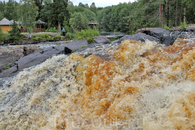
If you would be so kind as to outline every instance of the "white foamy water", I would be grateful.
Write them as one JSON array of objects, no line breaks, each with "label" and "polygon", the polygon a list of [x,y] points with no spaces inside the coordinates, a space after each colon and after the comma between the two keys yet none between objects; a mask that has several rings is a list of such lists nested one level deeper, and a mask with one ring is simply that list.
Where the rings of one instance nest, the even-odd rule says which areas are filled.
[{"label": "white foamy water", "polygon": [[195,49],[194,51],[195,44],[194,39],[187,40],[177,39],[172,46],[166,47],[153,42],[147,41],[144,43],[125,40],[119,45],[108,45],[92,48],[79,53],[75,53],[69,56],[63,55],[54,56],[36,67],[27,69],[19,74],[10,82],[6,82],[0,91],[0,129],[31,129],[35,130],[46,129],[88,129],[92,130],[97,129],[144,129],[148,130],[157,129],[161,130],[166,129],[194,129],[195,125]]}]

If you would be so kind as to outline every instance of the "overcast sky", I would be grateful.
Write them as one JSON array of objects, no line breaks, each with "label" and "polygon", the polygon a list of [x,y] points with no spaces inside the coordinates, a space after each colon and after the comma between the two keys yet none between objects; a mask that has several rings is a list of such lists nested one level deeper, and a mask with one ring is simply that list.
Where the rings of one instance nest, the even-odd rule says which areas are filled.
[{"label": "overcast sky", "polygon": [[[130,2],[128,1],[133,2],[137,0],[69,0],[72,1],[74,5],[78,5],[80,1],[81,2],[84,4],[87,4],[88,2],[89,7],[92,3],[93,2],[94,2],[97,8],[98,7],[103,7],[115,5],[119,4],[121,2],[122,3],[126,2],[126,3]],[[18,2],[19,2],[19,0],[15,0]],[[6,2],[9,0],[4,0],[6,1]],[[0,1],[5,1],[3,0],[1,0]]]}]

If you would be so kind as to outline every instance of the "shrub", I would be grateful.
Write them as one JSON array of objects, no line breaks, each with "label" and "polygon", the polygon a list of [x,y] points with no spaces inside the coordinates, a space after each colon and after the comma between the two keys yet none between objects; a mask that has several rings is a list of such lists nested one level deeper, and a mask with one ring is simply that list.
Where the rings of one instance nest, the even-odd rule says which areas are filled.
[{"label": "shrub", "polygon": [[57,35],[53,37],[52,40],[60,40],[61,38],[61,36],[59,35]]},{"label": "shrub", "polygon": [[[35,34],[35,35],[32,35],[34,41],[35,40],[36,41],[36,38],[37,38],[37,40],[48,40],[51,39],[52,35],[49,34]],[[35,38],[35,39],[34,39]]]},{"label": "shrub", "polygon": [[91,41],[92,43],[95,36],[99,36],[100,35],[98,30],[94,29],[89,29],[87,30],[81,30],[80,32],[76,32],[74,39],[76,40],[79,39],[85,39],[89,42],[91,43]]},{"label": "shrub", "polygon": [[51,37],[53,35],[47,34],[34,34],[36,35],[32,35],[32,37],[37,37],[44,38]]},{"label": "shrub", "polygon": [[65,37],[70,40],[74,39],[74,34],[69,32],[65,34],[67,35]]},{"label": "shrub", "polygon": [[186,22],[184,22],[180,24],[180,27],[181,29],[186,27],[187,26]]},{"label": "shrub", "polygon": [[39,38],[35,37],[34,36],[33,41],[38,41],[38,39]]},{"label": "shrub", "polygon": [[55,27],[53,28],[47,29],[46,32],[58,32],[58,31]]},{"label": "shrub", "polygon": [[162,27],[169,30],[170,28],[167,26],[165,25]]}]

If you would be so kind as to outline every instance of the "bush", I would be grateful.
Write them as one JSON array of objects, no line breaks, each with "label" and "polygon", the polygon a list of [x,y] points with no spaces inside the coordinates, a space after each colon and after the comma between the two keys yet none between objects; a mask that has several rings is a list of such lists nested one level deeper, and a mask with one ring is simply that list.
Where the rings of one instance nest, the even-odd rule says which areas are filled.
[{"label": "bush", "polygon": [[53,28],[47,29],[46,32],[58,32],[58,31],[55,27]]},{"label": "bush", "polygon": [[94,29],[89,29],[87,30],[81,30],[80,32],[76,32],[74,39],[76,40],[81,39],[85,39],[89,42],[91,43],[91,41],[92,43],[95,36],[99,36],[100,35],[98,30]]},{"label": "bush", "polygon": [[167,26],[165,25],[162,27],[169,30],[170,28]]},{"label": "bush", "polygon": [[180,27],[181,29],[186,27],[187,26],[186,22],[184,22],[180,24]]},{"label": "bush", "polygon": [[60,40],[61,38],[61,36],[59,35],[57,35],[53,37],[52,40]]},{"label": "bush", "polygon": [[74,34],[69,32],[65,34],[67,35],[64,37],[70,40],[74,39]]},{"label": "bush", "polygon": [[34,36],[33,41],[38,41],[38,39],[39,38],[35,37]]},{"label": "bush", "polygon": [[49,38],[47,37],[52,37],[52,35],[48,34],[34,34],[36,35],[32,35],[32,37],[38,37],[44,39]]}]

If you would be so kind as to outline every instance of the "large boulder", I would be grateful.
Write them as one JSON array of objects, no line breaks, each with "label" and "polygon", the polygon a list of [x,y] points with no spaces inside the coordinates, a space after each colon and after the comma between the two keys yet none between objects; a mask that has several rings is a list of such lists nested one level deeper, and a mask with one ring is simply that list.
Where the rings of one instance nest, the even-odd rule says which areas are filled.
[{"label": "large boulder", "polygon": [[103,36],[95,36],[94,40],[96,43],[100,43],[105,44],[111,43],[111,42],[107,37]]},{"label": "large boulder", "polygon": [[144,34],[145,33],[137,33],[139,34],[131,35],[126,35],[121,38],[117,40],[112,42],[113,43],[121,43],[121,41],[126,40],[134,40],[143,42],[147,39],[151,41],[156,41],[154,42],[160,43],[160,40],[152,36]]},{"label": "large boulder", "polygon": [[138,33],[142,32],[140,33],[145,33],[145,34],[156,38],[159,39],[161,44],[164,44],[168,46],[173,44],[174,42],[175,41],[171,38],[170,33],[171,33],[168,29],[160,28],[141,28],[143,29],[138,29],[135,33],[135,34]]}]

